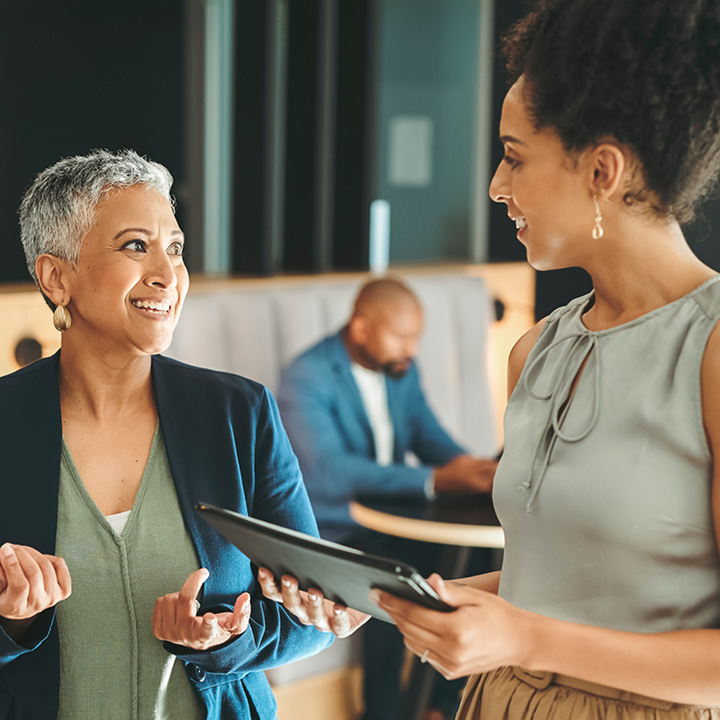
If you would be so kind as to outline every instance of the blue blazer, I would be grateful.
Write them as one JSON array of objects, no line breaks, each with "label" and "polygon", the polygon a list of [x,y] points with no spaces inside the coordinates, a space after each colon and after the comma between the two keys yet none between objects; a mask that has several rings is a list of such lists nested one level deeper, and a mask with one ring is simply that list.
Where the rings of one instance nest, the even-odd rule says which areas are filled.
[{"label": "blue blazer", "polygon": [[[387,378],[387,397],[394,434],[394,464],[384,467],[377,464],[374,438],[361,396],[351,370],[351,362],[340,332],[324,339],[292,361],[282,373],[278,401],[283,421],[297,456],[322,535],[337,542],[346,539],[357,527],[350,518],[348,503],[357,494],[406,494],[424,498],[425,486],[433,467],[443,465],[466,451],[455,442],[440,425],[428,405],[421,388],[417,367],[414,363],[401,379]],[[424,465],[415,468],[405,464],[405,455],[410,450]]]},{"label": "blue blazer", "polygon": [[[152,376],[163,437],[185,524],[194,544],[201,565],[210,571],[202,600],[202,611],[230,609],[237,595],[246,590],[253,596],[250,626],[238,639],[216,649],[200,652],[166,643],[167,650],[181,657],[190,682],[211,719],[275,718],[277,708],[263,671],[317,652],[332,642],[332,636],[301,625],[279,605],[261,597],[249,560],[202,520],[193,509],[198,499],[315,535],[317,530],[296,459],[281,423],[273,396],[262,385],[233,375],[196,368],[155,355],[152,360]],[[29,545],[44,553],[54,554],[55,546],[61,442],[61,420],[57,372],[59,353],[0,379],[0,454],[2,465],[2,492],[0,506],[0,541]],[[0,719],[49,720],[57,716],[59,685],[59,647],[54,608],[39,615],[18,645],[0,628]]]}]

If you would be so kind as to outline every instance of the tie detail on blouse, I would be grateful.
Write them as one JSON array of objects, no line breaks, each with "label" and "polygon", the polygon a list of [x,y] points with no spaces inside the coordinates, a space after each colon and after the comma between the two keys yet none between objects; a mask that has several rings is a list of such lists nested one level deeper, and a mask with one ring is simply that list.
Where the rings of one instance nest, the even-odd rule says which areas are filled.
[{"label": "tie detail on blouse", "polygon": [[[596,425],[599,416],[601,387],[600,358],[600,344],[598,334],[587,330],[570,333],[552,342],[539,353],[526,368],[521,380],[527,393],[535,400],[548,402],[548,413],[546,427],[537,444],[527,479],[517,489],[530,492],[525,511],[530,514],[551,460],[553,450],[558,439],[568,443],[576,443],[586,438]],[[591,373],[593,377],[592,396],[592,411],[585,427],[573,434],[563,432],[563,425],[573,397],[573,386],[582,369],[583,374]],[[555,372],[549,382],[550,388],[544,392],[538,389],[547,368],[553,368]],[[554,363],[544,363],[552,350],[563,347],[564,354]]]}]

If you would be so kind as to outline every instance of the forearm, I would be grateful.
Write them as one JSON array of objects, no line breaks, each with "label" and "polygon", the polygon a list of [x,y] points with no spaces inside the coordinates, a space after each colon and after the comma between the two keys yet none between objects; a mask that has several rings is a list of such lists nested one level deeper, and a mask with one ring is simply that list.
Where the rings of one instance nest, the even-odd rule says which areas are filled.
[{"label": "forearm", "polygon": [[15,642],[19,642],[27,629],[32,623],[34,618],[29,618],[20,620],[16,620],[0,617],[0,628]]},{"label": "forearm", "polygon": [[479,575],[456,579],[449,581],[459,585],[467,586],[497,595],[500,581],[500,571],[494,571]]},{"label": "forearm", "polygon": [[439,467],[448,463],[457,457],[468,454],[468,451],[454,442],[448,435],[438,437],[427,436],[414,438],[411,449],[423,465],[434,467]]},{"label": "forearm", "polygon": [[30,622],[22,628],[22,632],[11,633],[10,627],[5,627],[6,619],[0,626],[0,668],[19,657],[38,648],[47,638],[53,625],[55,612],[53,607],[41,613]]},{"label": "forearm", "polygon": [[[432,469],[427,467],[412,467],[401,464],[381,466],[374,460],[356,455],[334,451],[321,457],[316,455],[306,474],[306,480],[311,495],[321,493],[324,497],[340,499],[344,501],[360,494],[397,495],[413,495],[424,499],[426,482],[431,475]],[[338,482],[338,478],[342,478],[342,483]]]},{"label": "forearm", "polygon": [[525,612],[527,645],[519,664],[531,670],[546,670],[629,691],[678,703],[720,707],[720,630],[705,629],[646,634],[616,631],[552,619]]}]

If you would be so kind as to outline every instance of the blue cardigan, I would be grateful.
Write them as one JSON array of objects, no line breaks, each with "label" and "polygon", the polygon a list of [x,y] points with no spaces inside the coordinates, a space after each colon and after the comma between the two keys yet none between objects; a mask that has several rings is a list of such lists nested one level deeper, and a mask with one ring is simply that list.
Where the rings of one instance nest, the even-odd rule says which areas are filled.
[{"label": "blue cardigan", "polygon": [[[203,521],[193,509],[198,499],[315,535],[317,529],[295,457],[281,423],[273,396],[263,386],[237,376],[196,368],[156,355],[152,360],[152,377],[163,437],[185,524],[194,544],[201,565],[210,571],[202,600],[203,611],[230,609],[237,595],[246,590],[252,595],[252,612],[249,629],[231,643],[202,653],[166,643],[167,650],[181,657],[190,682],[207,710],[208,719],[275,718],[277,705],[262,671],[312,654],[330,644],[333,635],[302,626],[279,605],[261,597],[249,560]],[[59,353],[0,379],[0,456],[2,460],[2,490],[0,505],[0,541],[28,545],[50,555],[55,549],[61,443],[61,421],[57,373]],[[39,615],[18,645],[0,628],[0,719],[5,720],[49,720],[57,715],[59,687],[59,648],[54,608]]]},{"label": "blue cardigan", "polygon": [[[351,360],[339,333],[327,337],[292,361],[282,373],[278,401],[284,423],[298,457],[308,491],[323,537],[340,542],[346,540],[357,527],[350,518],[348,502],[357,494],[413,495],[424,498],[426,483],[434,466],[441,466],[466,451],[453,440],[437,421],[423,394],[417,368],[413,362],[403,378],[386,379],[388,405],[394,432],[393,465],[381,466],[377,463],[373,434],[365,408],[351,369]],[[405,455],[410,450],[424,464],[416,468],[405,464]]]}]

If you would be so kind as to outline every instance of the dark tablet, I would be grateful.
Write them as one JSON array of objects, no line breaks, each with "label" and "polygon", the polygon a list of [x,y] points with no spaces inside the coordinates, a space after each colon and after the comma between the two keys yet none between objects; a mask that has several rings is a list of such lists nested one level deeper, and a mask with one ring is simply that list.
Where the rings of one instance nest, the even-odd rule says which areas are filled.
[{"label": "dark tablet", "polygon": [[243,552],[255,565],[269,568],[278,580],[284,573],[297,578],[301,589],[319,588],[327,598],[372,615],[387,622],[392,622],[391,618],[367,597],[372,588],[381,589],[439,611],[450,611],[455,609],[441,600],[433,589],[417,571],[409,565],[386,558],[369,554],[276,525],[204,503],[198,503],[196,507],[201,516],[212,526]]}]

